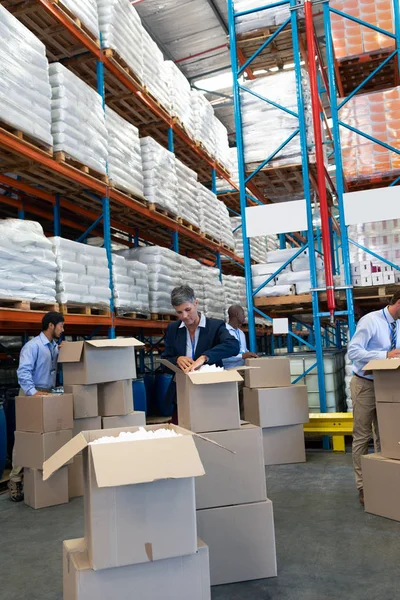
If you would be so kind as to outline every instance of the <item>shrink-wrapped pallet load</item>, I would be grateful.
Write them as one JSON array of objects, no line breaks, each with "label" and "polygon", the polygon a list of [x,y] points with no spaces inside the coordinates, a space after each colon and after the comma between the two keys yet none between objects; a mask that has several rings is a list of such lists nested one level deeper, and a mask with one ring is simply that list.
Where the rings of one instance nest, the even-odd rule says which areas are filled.
[{"label": "shrink-wrapped pallet load", "polygon": [[176,173],[175,158],[174,154],[164,148],[151,137],[145,137],[140,139],[142,158],[142,162],[144,185],[144,195],[149,202],[160,208],[168,211],[174,215],[178,215],[178,182]]}]

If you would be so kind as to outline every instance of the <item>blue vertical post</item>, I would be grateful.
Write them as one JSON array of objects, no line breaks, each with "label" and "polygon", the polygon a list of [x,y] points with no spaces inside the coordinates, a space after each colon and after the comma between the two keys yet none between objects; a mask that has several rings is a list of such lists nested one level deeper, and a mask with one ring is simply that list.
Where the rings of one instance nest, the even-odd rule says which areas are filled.
[{"label": "blue vertical post", "polygon": [[[339,219],[341,238],[341,245],[344,273],[344,279],[346,287],[346,298],[348,314],[349,336],[352,337],[355,331],[355,319],[351,272],[347,228],[345,221],[344,205],[343,201],[344,187],[343,167],[341,151],[339,121],[337,106],[337,96],[335,74],[335,61],[331,28],[330,9],[329,2],[324,2],[323,7],[324,28],[326,43],[327,69],[330,92],[330,101],[332,124],[332,131],[334,143],[334,152],[336,168],[336,182],[337,200],[339,211]],[[394,5],[398,9],[398,0],[395,0]]]},{"label": "blue vertical post", "polygon": [[286,238],[285,234],[279,234],[279,243],[280,249],[285,249],[286,247]]},{"label": "blue vertical post", "polygon": [[[173,128],[169,126],[168,133],[168,150],[173,153],[174,153],[174,135]],[[179,236],[178,231],[174,231],[173,233],[172,231],[172,249],[177,253],[179,253]]]},{"label": "blue vertical post", "polygon": [[341,324],[340,320],[336,320],[335,326],[336,336],[336,345],[338,349],[341,349],[342,348],[341,329]]},{"label": "blue vertical post", "polygon": [[240,190],[240,209],[242,221],[242,230],[245,276],[248,316],[249,342],[250,350],[255,353],[257,344],[256,339],[252,284],[251,267],[251,260],[249,240],[247,236],[246,215],[246,193],[244,161],[244,151],[240,102],[240,95],[238,85],[238,63],[236,41],[235,21],[233,0],[228,0],[228,18],[230,45],[230,52],[233,82],[234,115],[238,157],[239,184]]},{"label": "blue vertical post", "polygon": [[173,153],[174,153],[174,137],[173,128],[171,127],[169,127],[168,132],[168,150]]},{"label": "blue vertical post", "polygon": [[[317,274],[314,247],[313,218],[308,162],[307,141],[307,135],[305,119],[305,111],[301,80],[301,67],[300,62],[301,58],[299,44],[296,4],[296,0],[290,0],[292,34],[296,79],[296,87],[298,108],[302,162],[302,170],[304,193],[306,201],[307,221],[308,225],[307,234],[309,249],[310,276],[312,289],[317,288]],[[327,412],[322,341],[321,335],[320,320],[318,316],[319,308],[318,292],[312,291],[312,298],[313,320],[314,330],[316,357],[318,377],[318,382],[321,412]]]},{"label": "blue vertical post", "polygon": [[399,77],[400,75],[400,5],[399,0],[393,0],[393,9],[394,19],[395,31],[394,31],[396,38],[397,60],[397,66]]},{"label": "blue vertical post", "polygon": [[21,205],[19,209],[18,210],[18,219],[24,220],[25,218],[24,202],[22,201],[21,200]]},{"label": "blue vertical post", "polygon": [[213,193],[216,194],[217,194],[217,176],[216,169],[214,168],[212,168],[212,188],[211,188]]},{"label": "blue vertical post", "polygon": [[332,216],[329,216],[328,223],[329,221],[329,231],[331,243],[331,258],[333,269],[333,273],[335,276],[336,272],[335,252],[334,250],[334,240],[333,231],[332,220]]},{"label": "blue vertical post", "polygon": [[[288,332],[287,337],[287,349],[289,353],[292,353],[293,351],[293,338]],[[293,323],[291,318],[289,318],[289,332],[291,332],[292,330]]]},{"label": "blue vertical post", "polygon": [[275,337],[273,333],[271,333],[270,336],[271,354],[273,357],[275,353]]},{"label": "blue vertical post", "polygon": [[139,247],[139,230],[137,229],[135,230],[134,243],[134,248]]},{"label": "blue vertical post", "polygon": [[217,252],[216,255],[216,265],[219,271],[219,277],[221,284],[222,282],[222,269],[221,256],[220,252]]},{"label": "blue vertical post", "polygon": [[333,233],[333,238],[334,242],[333,245],[335,256],[335,260],[334,264],[336,265],[336,274],[340,276],[340,266],[339,245],[339,238],[337,233],[336,230]]},{"label": "blue vertical post", "polygon": [[55,203],[53,209],[54,232],[55,237],[56,236],[61,236],[61,226],[60,205],[60,195],[56,193],[55,199]]},{"label": "blue vertical post", "polygon": [[177,231],[173,231],[175,232],[172,232],[172,248],[174,252],[179,253],[179,235]]}]

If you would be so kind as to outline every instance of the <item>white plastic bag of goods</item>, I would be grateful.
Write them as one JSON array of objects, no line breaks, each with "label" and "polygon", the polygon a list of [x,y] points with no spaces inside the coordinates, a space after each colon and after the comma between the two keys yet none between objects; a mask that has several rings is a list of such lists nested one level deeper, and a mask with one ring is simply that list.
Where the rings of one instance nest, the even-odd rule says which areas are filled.
[{"label": "white plastic bag of goods", "polygon": [[276,285],[272,287],[266,286],[256,294],[256,297],[260,297],[281,296],[290,295],[294,293],[294,286],[290,285]]},{"label": "white plastic bag of goods", "polygon": [[98,40],[100,36],[99,33],[98,16],[96,0],[62,0],[63,4],[75,15],[80,19],[82,23],[90,30]]},{"label": "white plastic bag of goods", "polygon": [[286,202],[246,208],[246,214],[247,234],[250,238],[256,236],[307,230],[306,200],[297,200],[299,201]]}]

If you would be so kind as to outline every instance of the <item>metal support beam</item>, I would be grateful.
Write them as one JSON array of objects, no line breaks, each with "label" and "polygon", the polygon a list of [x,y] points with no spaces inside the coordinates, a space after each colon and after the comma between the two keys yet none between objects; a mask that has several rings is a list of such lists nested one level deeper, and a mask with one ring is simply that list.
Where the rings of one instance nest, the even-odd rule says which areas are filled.
[{"label": "metal support beam", "polygon": [[54,230],[54,235],[57,236],[61,236],[61,220],[60,199],[60,194],[56,194],[55,199],[55,203],[53,208]]}]

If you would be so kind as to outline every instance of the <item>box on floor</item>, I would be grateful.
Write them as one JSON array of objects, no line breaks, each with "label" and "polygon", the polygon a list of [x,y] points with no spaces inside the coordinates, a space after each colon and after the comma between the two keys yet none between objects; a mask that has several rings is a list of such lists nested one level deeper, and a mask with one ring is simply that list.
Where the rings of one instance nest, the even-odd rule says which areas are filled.
[{"label": "box on floor", "polygon": [[103,417],[102,420],[102,425],[103,429],[118,428],[140,426],[146,426],[146,416],[145,412],[139,411],[132,411],[131,413],[124,415],[119,416]]},{"label": "box on floor", "polygon": [[211,585],[215,585],[273,577],[277,575],[274,523],[272,502],[268,500],[264,502],[217,508],[198,510],[197,515],[198,534],[209,547],[211,580]]},{"label": "box on floor", "polygon": [[84,539],[64,541],[63,548],[63,600],[109,600],[114,597],[120,600],[152,600],[165,598],[176,600],[211,600],[208,547],[199,539],[197,551],[190,555],[155,561],[147,563],[95,571],[91,569],[87,548]]},{"label": "box on floor", "polygon": [[290,363],[289,359],[281,357],[274,358],[268,357],[245,359],[245,365],[249,367],[258,367],[247,371],[244,373],[245,385],[248,389],[249,388],[287,387],[291,385],[290,367]]},{"label": "box on floor", "polygon": [[175,437],[90,445],[93,440],[106,436],[117,437],[121,431],[137,431],[138,427],[81,432],[44,464],[44,476],[45,480],[80,452],[83,452],[85,537],[91,566],[96,570],[164,559],[196,552],[197,544],[194,478],[205,474],[191,432],[172,425],[146,427],[147,431],[165,428],[173,430],[181,435]]},{"label": "box on floor", "polygon": [[64,391],[73,395],[73,413],[74,419],[95,417],[99,415],[98,408],[98,395],[97,384],[91,385],[64,385]]},{"label": "box on floor", "polygon": [[39,433],[51,432],[72,429],[73,425],[73,398],[71,394],[50,394],[52,395],[34,396],[17,396],[15,400],[16,416],[16,429],[20,431]]},{"label": "box on floor", "polygon": [[24,502],[33,508],[38,509],[68,503],[69,499],[68,488],[68,467],[66,465],[46,481],[43,481],[43,473],[41,470],[26,468],[24,470]]},{"label": "box on floor", "polygon": [[287,464],[305,462],[306,460],[304,432],[303,424],[279,427],[263,428],[263,438],[264,460],[265,465],[272,465]]},{"label": "box on floor", "polygon": [[376,407],[381,447],[381,453],[383,457],[400,460],[400,402],[377,402]]},{"label": "box on floor", "polygon": [[[84,495],[84,489],[83,466],[83,458],[82,454],[77,454],[73,459],[72,463],[68,465],[68,489],[69,499],[80,497]],[[53,475],[49,480],[51,482]],[[55,474],[59,472],[58,470]]]},{"label": "box on floor", "polygon": [[293,425],[309,422],[308,394],[306,385],[292,385],[288,387],[254,389],[244,388],[244,415],[246,420],[261,427],[271,427]]},{"label": "box on floor", "polygon": [[115,381],[98,385],[98,393],[99,413],[102,417],[124,415],[131,413],[134,407],[133,400],[132,379],[126,379],[128,380]]},{"label": "box on floor", "polygon": [[35,469],[42,469],[45,461],[71,440],[72,436],[72,430],[62,430],[54,432],[38,433],[15,431],[14,458],[14,464]]},{"label": "box on floor", "polygon": [[60,349],[58,362],[63,364],[63,380],[65,385],[85,385],[109,382],[136,378],[136,366],[135,349],[144,345],[134,338],[119,338],[113,340],[109,339],[81,341],[75,342],[64,342]]},{"label": "box on floor", "polygon": [[361,461],[363,482],[365,509],[366,512],[398,521],[400,521],[400,461],[391,459],[384,458],[381,454],[370,454],[362,457]]},{"label": "box on floor", "polygon": [[82,431],[94,430],[98,430],[102,428],[102,418],[99,416],[95,417],[74,419],[73,424],[73,438],[77,435]]},{"label": "box on floor", "polygon": [[197,509],[225,506],[263,501],[267,499],[261,428],[246,423],[236,430],[217,432],[212,432],[205,434],[206,438],[217,443],[213,444],[199,437],[194,438],[199,455],[206,473],[204,477],[197,478],[195,483],[196,491],[196,505]]},{"label": "box on floor", "polygon": [[244,380],[236,370],[229,370],[212,372],[184,373],[177,367],[165,359],[159,361],[176,374],[178,417],[179,425],[194,432],[206,432],[236,429],[240,427],[239,403],[238,398],[238,383]]}]

